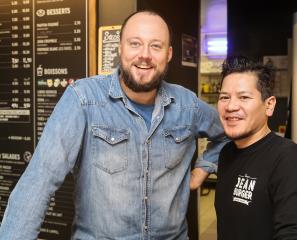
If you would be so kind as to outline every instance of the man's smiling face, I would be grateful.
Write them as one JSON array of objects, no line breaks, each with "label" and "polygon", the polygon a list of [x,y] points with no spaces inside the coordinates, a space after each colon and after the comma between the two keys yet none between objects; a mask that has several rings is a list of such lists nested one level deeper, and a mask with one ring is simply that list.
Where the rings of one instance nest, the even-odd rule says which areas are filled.
[{"label": "man's smiling face", "polygon": [[158,16],[146,13],[138,13],[129,19],[123,31],[119,49],[121,73],[121,79],[127,87],[136,92],[146,92],[154,90],[158,87],[166,72],[168,66],[168,62],[171,60],[172,54],[172,49],[169,43],[169,31],[165,22]]}]

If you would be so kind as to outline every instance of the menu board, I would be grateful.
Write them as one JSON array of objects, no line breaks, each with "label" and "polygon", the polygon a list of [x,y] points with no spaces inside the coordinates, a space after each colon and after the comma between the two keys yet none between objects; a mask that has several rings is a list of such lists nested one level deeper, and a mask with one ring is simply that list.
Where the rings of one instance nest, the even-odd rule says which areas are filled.
[{"label": "menu board", "polygon": [[100,27],[98,32],[99,36],[98,47],[99,45],[98,58],[98,74],[109,74],[113,72],[117,67],[119,60],[118,50],[120,39],[120,31],[121,27],[120,25],[117,25],[113,26],[104,26]]},{"label": "menu board", "polygon": [[[87,8],[88,0],[0,0],[0,7],[0,223],[3,216],[9,195],[29,162],[43,130],[44,126],[54,107],[68,85],[77,79],[87,77]],[[62,186],[51,199],[44,223],[41,228],[39,239],[55,240],[70,239],[70,232],[73,215],[72,195],[73,189],[73,182],[70,174]]]},{"label": "menu board", "polygon": [[0,5],[0,220],[1,220],[10,194],[15,185],[31,158],[34,147],[34,101],[33,97],[34,93],[34,81],[32,72],[34,68],[33,33],[32,2],[29,0],[15,1],[1,0]]}]

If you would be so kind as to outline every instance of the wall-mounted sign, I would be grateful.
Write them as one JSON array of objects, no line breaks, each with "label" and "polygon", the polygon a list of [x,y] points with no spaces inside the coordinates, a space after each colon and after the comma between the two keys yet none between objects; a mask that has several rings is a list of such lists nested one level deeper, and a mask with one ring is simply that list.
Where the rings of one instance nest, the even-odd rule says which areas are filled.
[{"label": "wall-mounted sign", "polygon": [[197,67],[197,38],[190,36],[191,35],[182,34],[182,62],[181,62],[183,66],[196,67]]},{"label": "wall-mounted sign", "polygon": [[98,55],[98,74],[110,74],[116,69],[119,62],[118,48],[120,40],[120,31],[121,27],[120,25],[116,25],[114,26],[103,26],[99,28],[99,40],[98,44],[99,48]]}]

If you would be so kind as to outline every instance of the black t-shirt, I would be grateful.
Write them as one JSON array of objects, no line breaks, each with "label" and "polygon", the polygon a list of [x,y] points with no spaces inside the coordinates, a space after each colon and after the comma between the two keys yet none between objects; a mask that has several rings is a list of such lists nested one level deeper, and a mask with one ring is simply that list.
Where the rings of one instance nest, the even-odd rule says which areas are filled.
[{"label": "black t-shirt", "polygon": [[220,155],[218,169],[218,179],[216,187],[215,205],[218,222],[218,240],[290,240],[297,239],[297,144],[287,139],[278,136],[271,132],[267,136],[248,147],[243,149],[238,149],[233,142],[227,143],[222,150]]}]

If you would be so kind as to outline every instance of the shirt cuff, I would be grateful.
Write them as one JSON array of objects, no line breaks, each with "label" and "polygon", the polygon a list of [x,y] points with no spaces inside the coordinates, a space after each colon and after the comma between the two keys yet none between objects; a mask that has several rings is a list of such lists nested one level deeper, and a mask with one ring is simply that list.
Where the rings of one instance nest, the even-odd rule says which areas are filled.
[{"label": "shirt cuff", "polygon": [[202,168],[204,170],[209,173],[216,173],[217,171],[217,165],[208,161],[201,159],[200,158],[196,164],[195,163],[195,168]]}]

